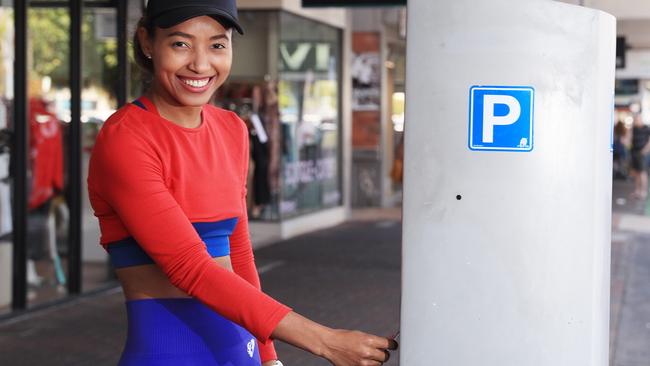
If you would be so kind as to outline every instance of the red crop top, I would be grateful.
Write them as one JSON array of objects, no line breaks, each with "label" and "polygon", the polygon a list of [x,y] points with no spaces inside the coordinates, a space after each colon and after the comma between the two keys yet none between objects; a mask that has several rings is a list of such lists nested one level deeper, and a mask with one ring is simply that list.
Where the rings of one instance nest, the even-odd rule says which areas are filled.
[{"label": "red crop top", "polygon": [[[147,98],[139,98],[147,110],[131,104],[120,109],[107,120],[98,135],[89,166],[88,187],[90,200],[101,228],[101,243],[105,248],[113,242],[132,237],[164,272],[175,286],[204,303],[225,317],[246,328],[261,342],[260,353],[263,362],[276,358],[270,336],[280,320],[291,310],[262,292],[250,242],[246,209],[246,180],[249,156],[248,135],[245,124],[233,113],[209,105],[203,106],[201,126],[194,128],[185,128],[160,117],[154,105]],[[230,252],[234,274],[215,263],[192,223],[220,221],[237,217],[237,223],[230,238]]]}]

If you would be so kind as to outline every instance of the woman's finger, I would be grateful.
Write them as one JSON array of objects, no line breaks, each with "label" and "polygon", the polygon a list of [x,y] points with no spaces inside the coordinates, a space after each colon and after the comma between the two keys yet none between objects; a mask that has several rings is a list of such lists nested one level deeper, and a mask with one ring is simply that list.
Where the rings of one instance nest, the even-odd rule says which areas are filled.
[{"label": "woman's finger", "polygon": [[366,361],[362,361],[361,365],[364,366],[381,366],[382,364],[382,362],[369,360],[364,360]]},{"label": "woman's finger", "polygon": [[388,339],[389,344],[387,348],[387,349],[392,350],[397,350],[399,346],[397,341],[394,339]]},{"label": "woman's finger", "polygon": [[371,361],[376,361],[381,363],[386,362],[387,358],[387,351],[374,348],[374,349],[369,350],[364,359]]},{"label": "woman's finger", "polygon": [[398,343],[393,339],[386,338],[382,337],[374,337],[372,341],[372,346],[383,349],[396,350],[398,347]]},{"label": "woman's finger", "polygon": [[390,358],[390,352],[386,350],[382,351],[384,352],[385,356],[384,360],[381,362],[387,362]]}]

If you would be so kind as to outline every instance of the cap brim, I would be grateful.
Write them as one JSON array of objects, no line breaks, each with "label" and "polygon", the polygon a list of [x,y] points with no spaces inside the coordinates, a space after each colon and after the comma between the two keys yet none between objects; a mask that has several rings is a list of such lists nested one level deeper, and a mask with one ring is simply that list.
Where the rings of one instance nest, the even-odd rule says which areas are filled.
[{"label": "cap brim", "polygon": [[218,8],[204,7],[182,7],[184,8],[175,9],[164,13],[154,19],[152,23],[161,28],[169,28],[192,18],[199,16],[211,16],[225,26],[229,26],[233,28],[239,33],[243,35],[244,33],[243,29],[239,23],[238,20],[228,13]]}]

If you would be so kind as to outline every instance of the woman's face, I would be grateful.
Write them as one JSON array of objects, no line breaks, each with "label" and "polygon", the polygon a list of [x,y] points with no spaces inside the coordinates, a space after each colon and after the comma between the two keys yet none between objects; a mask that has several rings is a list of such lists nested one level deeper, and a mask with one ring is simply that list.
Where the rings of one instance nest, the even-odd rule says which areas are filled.
[{"label": "woman's face", "polygon": [[155,36],[151,39],[147,38],[145,29],[139,29],[139,36],[145,55],[151,55],[154,67],[154,92],[158,93],[170,102],[182,106],[201,106],[208,103],[211,97],[226,79],[229,74],[232,63],[232,52],[231,43],[232,31],[223,27],[218,21],[208,16],[200,16],[186,21],[170,28],[165,29],[157,28]]}]

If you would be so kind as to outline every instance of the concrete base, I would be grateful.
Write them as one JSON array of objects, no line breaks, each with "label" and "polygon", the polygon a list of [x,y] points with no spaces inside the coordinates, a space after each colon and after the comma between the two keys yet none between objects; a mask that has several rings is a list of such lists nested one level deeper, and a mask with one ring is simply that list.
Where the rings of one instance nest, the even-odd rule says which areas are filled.
[{"label": "concrete base", "polygon": [[349,217],[349,212],[343,207],[338,207],[329,209],[278,222],[250,222],[249,226],[253,248],[258,249],[270,245],[277,241],[286,239],[310,232],[328,228],[342,223]]}]

